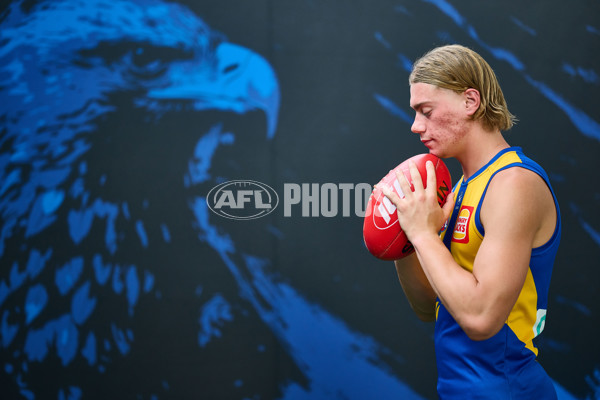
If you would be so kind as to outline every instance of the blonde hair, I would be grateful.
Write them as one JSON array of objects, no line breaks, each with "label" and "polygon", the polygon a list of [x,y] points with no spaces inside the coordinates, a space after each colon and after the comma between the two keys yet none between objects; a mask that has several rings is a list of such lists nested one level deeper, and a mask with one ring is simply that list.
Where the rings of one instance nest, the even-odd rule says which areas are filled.
[{"label": "blonde hair", "polygon": [[462,93],[469,88],[477,89],[480,94],[480,105],[477,111],[472,116],[473,120],[481,119],[486,128],[492,130],[496,128],[502,131],[510,129],[517,120],[515,116],[509,112],[504,96],[494,72],[487,62],[475,51],[460,45],[448,45],[436,48],[427,53],[415,62],[409,78],[409,84],[424,83],[451,90],[458,93]]}]

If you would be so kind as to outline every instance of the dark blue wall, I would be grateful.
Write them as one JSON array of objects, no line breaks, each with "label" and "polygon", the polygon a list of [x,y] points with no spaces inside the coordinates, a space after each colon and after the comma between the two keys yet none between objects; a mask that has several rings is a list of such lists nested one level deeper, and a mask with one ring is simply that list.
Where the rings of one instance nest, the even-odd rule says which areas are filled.
[{"label": "dark blue wall", "polygon": [[[427,151],[410,131],[411,117],[407,79],[412,61],[434,46],[457,42],[479,51],[497,72],[510,108],[520,121],[505,137],[547,169],[562,207],[564,231],[551,285],[546,329],[537,341],[541,362],[555,382],[561,399],[600,399],[599,311],[597,289],[600,282],[600,191],[596,172],[600,164],[600,4],[589,1],[329,1],[206,0],[201,2],[83,0],[11,3],[2,9],[0,28],[0,381],[2,398],[263,399],[434,399],[436,375],[431,325],[418,321],[405,301],[392,263],[375,260],[364,248],[360,216],[302,217],[300,207],[286,217],[282,206],[261,219],[235,221],[210,213],[205,196],[216,184],[235,179],[254,180],[271,186],[283,198],[285,183],[375,183],[391,168],[412,155]],[[455,182],[461,176],[457,162],[447,160]]]}]

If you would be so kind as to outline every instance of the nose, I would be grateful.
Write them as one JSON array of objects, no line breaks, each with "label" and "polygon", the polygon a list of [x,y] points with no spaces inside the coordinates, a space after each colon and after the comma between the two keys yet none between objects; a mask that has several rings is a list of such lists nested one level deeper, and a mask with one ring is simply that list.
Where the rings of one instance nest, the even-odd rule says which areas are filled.
[{"label": "nose", "polygon": [[417,134],[421,134],[425,132],[425,126],[424,122],[417,112],[414,121],[411,127],[412,132]]}]

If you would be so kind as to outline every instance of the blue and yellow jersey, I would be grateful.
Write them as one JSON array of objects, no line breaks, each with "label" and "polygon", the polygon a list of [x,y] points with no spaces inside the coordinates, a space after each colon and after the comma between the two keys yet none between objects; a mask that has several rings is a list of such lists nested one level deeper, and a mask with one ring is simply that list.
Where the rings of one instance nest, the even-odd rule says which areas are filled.
[{"label": "blue and yellow jersey", "polygon": [[448,229],[442,233],[442,238],[450,250],[456,262],[465,269],[472,272],[474,260],[485,234],[480,218],[480,211],[489,183],[496,173],[507,168],[518,167],[532,170],[544,179],[553,195],[557,212],[557,223],[554,233],[548,242],[532,251],[529,267],[523,288],[502,329],[491,338],[481,341],[473,341],[468,337],[439,300],[436,306],[435,342],[438,373],[438,391],[441,399],[556,399],[553,383],[536,360],[538,352],[532,341],[543,330],[546,316],[548,293],[552,268],[560,239],[560,215],[557,200],[546,174],[540,166],[523,154],[521,148],[513,147],[502,150],[492,160],[466,181],[462,177],[455,187],[456,206],[449,220]]}]

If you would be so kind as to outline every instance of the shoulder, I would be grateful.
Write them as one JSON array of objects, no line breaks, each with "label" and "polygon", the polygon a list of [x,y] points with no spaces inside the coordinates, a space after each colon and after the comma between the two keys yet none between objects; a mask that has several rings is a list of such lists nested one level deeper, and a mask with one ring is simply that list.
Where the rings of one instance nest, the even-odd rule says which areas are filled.
[{"label": "shoulder", "polygon": [[494,198],[505,202],[516,201],[527,203],[534,203],[538,200],[546,198],[553,198],[545,180],[537,173],[529,169],[516,166],[504,169],[496,173],[489,183],[487,197]]},{"label": "shoulder", "polygon": [[535,192],[540,191],[545,192],[547,189],[547,185],[544,179],[538,173],[527,168],[517,166],[514,166],[500,170],[496,173],[491,181],[489,186],[491,190],[500,189],[508,190],[512,188],[520,192]]},{"label": "shoulder", "polygon": [[509,224],[515,228],[520,228],[534,234],[551,216],[554,209],[554,202],[553,197],[544,179],[537,173],[528,169],[519,167],[511,167],[499,171],[491,180],[481,208],[481,221],[485,228],[487,234],[490,223],[494,226],[505,226]]}]

